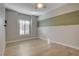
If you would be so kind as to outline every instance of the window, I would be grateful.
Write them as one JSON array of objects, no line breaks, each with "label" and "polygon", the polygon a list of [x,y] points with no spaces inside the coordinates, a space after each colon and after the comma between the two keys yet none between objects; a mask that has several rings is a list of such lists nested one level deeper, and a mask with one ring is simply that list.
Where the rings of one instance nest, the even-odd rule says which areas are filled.
[{"label": "window", "polygon": [[26,20],[19,20],[20,30],[19,32],[21,36],[22,35],[29,34],[29,28],[30,22]]}]

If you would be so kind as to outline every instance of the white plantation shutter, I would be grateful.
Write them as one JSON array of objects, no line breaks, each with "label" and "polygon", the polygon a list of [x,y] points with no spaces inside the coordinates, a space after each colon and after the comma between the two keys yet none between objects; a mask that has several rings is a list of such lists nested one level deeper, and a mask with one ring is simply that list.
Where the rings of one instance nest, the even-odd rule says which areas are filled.
[{"label": "white plantation shutter", "polygon": [[21,36],[22,35],[29,34],[29,28],[30,22],[26,20],[19,20],[19,24],[20,28],[19,32]]},{"label": "white plantation shutter", "polygon": [[25,21],[25,34],[29,34],[29,29],[30,25],[29,27],[30,23],[29,21]]}]

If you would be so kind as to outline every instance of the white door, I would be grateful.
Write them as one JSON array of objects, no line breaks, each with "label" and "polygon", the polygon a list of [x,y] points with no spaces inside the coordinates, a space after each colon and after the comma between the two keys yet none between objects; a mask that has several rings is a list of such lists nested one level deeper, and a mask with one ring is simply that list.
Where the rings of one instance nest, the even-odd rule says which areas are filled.
[{"label": "white door", "polygon": [[5,16],[5,11],[4,4],[2,3],[0,3],[0,56],[3,55],[4,55],[5,43],[5,28],[4,26],[5,22],[4,24]]}]

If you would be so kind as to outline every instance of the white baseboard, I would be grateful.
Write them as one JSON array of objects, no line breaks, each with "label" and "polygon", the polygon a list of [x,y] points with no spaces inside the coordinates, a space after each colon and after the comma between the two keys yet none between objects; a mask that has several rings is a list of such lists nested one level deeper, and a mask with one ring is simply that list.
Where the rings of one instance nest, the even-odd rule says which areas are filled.
[{"label": "white baseboard", "polygon": [[35,39],[39,37],[32,37],[30,38],[26,38],[18,40],[6,41],[6,43],[11,43],[19,41],[30,40],[31,39]]},{"label": "white baseboard", "polygon": [[72,46],[68,44],[66,44],[59,42],[55,41],[51,41],[52,43],[56,43],[62,45],[72,48],[79,50],[79,47],[75,46]]},{"label": "white baseboard", "polygon": [[[52,40],[50,41],[50,43],[56,43],[56,44],[59,44],[67,47],[73,48],[79,50],[79,47],[76,46],[72,46],[68,44],[65,44],[60,42],[54,41]],[[39,37],[39,39],[45,40],[45,39]],[[47,40],[47,39],[46,39]]]}]

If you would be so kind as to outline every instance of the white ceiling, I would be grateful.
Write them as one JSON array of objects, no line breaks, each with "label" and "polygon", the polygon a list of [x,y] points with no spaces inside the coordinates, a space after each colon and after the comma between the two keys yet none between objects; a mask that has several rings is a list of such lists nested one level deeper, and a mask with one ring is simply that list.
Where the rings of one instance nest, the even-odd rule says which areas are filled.
[{"label": "white ceiling", "polygon": [[46,7],[47,8],[39,9],[35,9],[35,3],[5,3],[5,6],[6,8],[14,10],[18,12],[30,15],[36,15],[37,16],[42,15],[48,12],[61,6],[66,5],[63,3],[45,3]]}]

